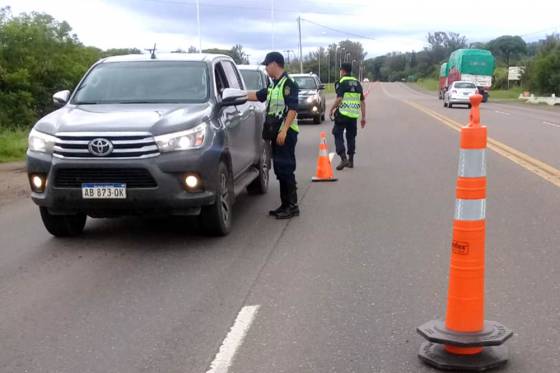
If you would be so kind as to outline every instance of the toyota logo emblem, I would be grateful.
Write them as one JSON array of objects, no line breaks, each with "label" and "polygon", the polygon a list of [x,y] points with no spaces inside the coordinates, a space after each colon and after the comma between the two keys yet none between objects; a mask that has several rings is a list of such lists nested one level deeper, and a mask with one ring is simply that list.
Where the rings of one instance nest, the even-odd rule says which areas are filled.
[{"label": "toyota logo emblem", "polygon": [[97,138],[92,140],[91,140],[88,145],[88,149],[91,154],[100,157],[109,155],[113,150],[113,144],[107,139],[101,138]]}]

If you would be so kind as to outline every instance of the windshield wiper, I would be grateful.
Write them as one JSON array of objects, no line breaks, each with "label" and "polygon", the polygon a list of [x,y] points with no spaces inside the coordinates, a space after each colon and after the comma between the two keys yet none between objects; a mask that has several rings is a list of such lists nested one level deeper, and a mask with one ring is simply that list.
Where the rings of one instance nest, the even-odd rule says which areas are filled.
[{"label": "windshield wiper", "polygon": [[94,105],[99,104],[99,102],[91,101],[77,101],[73,103],[76,105]]}]

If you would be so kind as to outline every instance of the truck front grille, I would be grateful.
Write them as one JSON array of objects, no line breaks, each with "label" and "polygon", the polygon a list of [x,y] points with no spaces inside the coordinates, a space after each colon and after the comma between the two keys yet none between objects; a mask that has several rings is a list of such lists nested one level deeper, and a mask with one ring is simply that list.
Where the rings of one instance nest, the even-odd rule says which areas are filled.
[{"label": "truck front grille", "polygon": [[[56,140],[53,152],[54,156],[60,158],[83,159],[134,159],[155,157],[159,155],[159,150],[153,136],[149,133],[140,132],[104,133],[79,133],[81,132],[71,133],[68,132],[64,133],[57,133]],[[97,151],[102,148],[93,146],[94,143],[108,144],[111,150],[106,153]]]},{"label": "truck front grille", "polygon": [[126,184],[127,188],[154,188],[158,185],[148,170],[140,168],[62,168],[55,171],[54,186],[58,188],[81,188],[83,183],[122,183]]}]

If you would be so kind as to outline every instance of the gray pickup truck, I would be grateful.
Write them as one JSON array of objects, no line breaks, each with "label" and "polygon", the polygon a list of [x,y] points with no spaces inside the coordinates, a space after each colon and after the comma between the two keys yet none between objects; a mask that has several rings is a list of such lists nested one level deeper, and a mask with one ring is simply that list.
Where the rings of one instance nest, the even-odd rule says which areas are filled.
[{"label": "gray pickup truck", "polygon": [[60,108],[39,120],[30,132],[27,156],[27,166],[33,201],[37,204],[46,229],[55,236],[70,236],[79,234],[83,231],[87,217],[113,217],[125,215],[197,215],[204,230],[213,235],[225,235],[231,230],[232,206],[236,196],[246,189],[252,193],[266,193],[270,166],[269,151],[261,137],[264,118],[254,103],[247,102],[244,81],[232,59],[226,56],[205,54],[168,54],[164,55],[132,55],[106,58],[93,65],[73,92],[65,91],[56,93],[52,98]]}]

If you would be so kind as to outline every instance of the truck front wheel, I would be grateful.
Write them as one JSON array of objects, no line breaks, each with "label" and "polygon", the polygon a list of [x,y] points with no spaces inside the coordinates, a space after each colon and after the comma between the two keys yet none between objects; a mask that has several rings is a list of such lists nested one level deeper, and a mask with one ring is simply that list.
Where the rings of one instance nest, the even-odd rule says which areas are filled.
[{"label": "truck front wheel", "polygon": [[82,233],[86,222],[87,217],[86,214],[64,215],[54,215],[50,213],[46,207],[40,207],[40,212],[43,223],[49,233],[56,237],[67,237],[76,236]]},{"label": "truck front wheel", "polygon": [[232,217],[233,191],[233,185],[231,175],[226,165],[223,162],[219,164],[218,171],[218,181],[215,193],[215,200],[212,205],[203,207],[200,216],[200,220],[203,230],[208,234],[212,236],[225,236],[231,231]]}]

